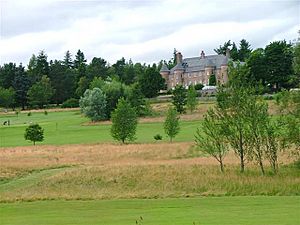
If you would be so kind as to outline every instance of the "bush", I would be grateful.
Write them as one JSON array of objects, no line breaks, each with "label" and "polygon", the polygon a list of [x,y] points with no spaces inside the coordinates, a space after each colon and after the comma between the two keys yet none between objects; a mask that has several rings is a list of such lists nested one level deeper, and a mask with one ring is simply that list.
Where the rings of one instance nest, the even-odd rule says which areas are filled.
[{"label": "bush", "polygon": [[154,137],[155,140],[162,140],[162,135],[158,134],[157,133]]},{"label": "bush", "polygon": [[45,109],[44,114],[47,115],[48,115],[48,113]]},{"label": "bush", "polygon": [[29,112],[28,111],[27,116],[31,116],[32,114],[33,113]]},{"label": "bush", "polygon": [[75,108],[79,107],[79,100],[74,98],[71,98],[67,100],[62,103],[61,108]]},{"label": "bush", "polygon": [[203,90],[201,89],[205,86],[203,84],[199,83],[195,85],[194,86],[195,90]]}]

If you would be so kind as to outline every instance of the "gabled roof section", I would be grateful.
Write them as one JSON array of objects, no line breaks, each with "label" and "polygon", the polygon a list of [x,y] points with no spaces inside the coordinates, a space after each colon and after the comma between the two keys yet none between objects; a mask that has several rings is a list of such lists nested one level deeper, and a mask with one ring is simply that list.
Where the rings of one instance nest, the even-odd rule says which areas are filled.
[{"label": "gabled roof section", "polygon": [[161,66],[160,72],[170,72],[170,71],[165,63],[163,63],[162,68]]}]

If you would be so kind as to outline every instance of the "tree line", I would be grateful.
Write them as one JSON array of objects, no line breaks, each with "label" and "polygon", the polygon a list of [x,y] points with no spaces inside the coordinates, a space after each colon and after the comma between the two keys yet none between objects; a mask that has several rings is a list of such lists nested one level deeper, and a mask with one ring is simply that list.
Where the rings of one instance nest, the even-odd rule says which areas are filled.
[{"label": "tree line", "polygon": [[[88,64],[83,52],[79,49],[74,58],[68,50],[62,60],[48,60],[47,54],[43,51],[39,52],[38,56],[32,55],[26,68],[22,64],[18,65],[12,62],[0,66],[0,107],[9,108],[21,107],[22,109],[29,108],[42,108],[49,104],[63,105],[61,107],[78,107],[80,98],[87,89],[92,89],[95,87],[104,88],[107,104],[108,103],[106,117],[110,117],[111,110],[115,108],[117,101],[120,97],[130,98],[130,88],[136,94],[140,94],[144,97],[149,98],[157,96],[159,91],[166,88],[164,80],[158,72],[164,62],[171,68],[176,64],[175,49],[172,57],[168,62],[162,60],[157,64],[148,65],[139,63],[133,63],[131,60],[127,61],[122,58],[111,65],[104,59],[100,57],[94,57]],[[299,44],[294,46],[284,41],[275,41],[271,43],[264,48],[253,50],[248,41],[242,39],[239,44],[239,48],[234,42],[228,41],[216,48],[215,52],[219,54],[225,54],[229,49],[232,61],[241,61],[247,65],[247,69],[244,78],[250,83],[261,83],[264,93],[276,92],[282,89],[289,89],[298,86],[300,82],[299,61],[300,55]],[[210,77],[210,84],[216,84],[216,77]]]},{"label": "tree line", "polygon": [[219,46],[215,51],[218,54],[225,54],[229,49],[230,57],[233,61],[244,62],[247,66],[247,70],[244,77],[248,82],[255,83],[261,83],[264,88],[264,92],[270,93],[279,91],[282,89],[288,89],[299,86],[300,80],[299,63],[300,55],[300,48],[299,43],[294,45],[285,41],[273,41],[264,48],[252,49],[250,44],[244,39],[242,39],[238,48],[234,41],[232,44],[230,40]]},{"label": "tree line", "polygon": [[0,67],[0,106],[7,108],[11,107],[32,108],[38,107],[42,108],[49,104],[62,104],[66,101],[66,106],[71,106],[77,103],[78,107],[78,101],[85,91],[97,83],[104,81],[125,90],[128,87],[137,83],[143,95],[149,98],[157,96],[159,90],[164,89],[164,81],[159,72],[159,67],[155,64],[149,65],[138,63],[133,63],[131,60],[127,61],[123,58],[110,65],[105,59],[94,57],[89,64],[88,64],[83,52],[79,49],[74,59],[69,51],[66,52],[63,60],[48,60],[47,54],[41,50],[37,56],[32,55],[26,68],[21,64],[17,66],[14,62],[7,63]]}]

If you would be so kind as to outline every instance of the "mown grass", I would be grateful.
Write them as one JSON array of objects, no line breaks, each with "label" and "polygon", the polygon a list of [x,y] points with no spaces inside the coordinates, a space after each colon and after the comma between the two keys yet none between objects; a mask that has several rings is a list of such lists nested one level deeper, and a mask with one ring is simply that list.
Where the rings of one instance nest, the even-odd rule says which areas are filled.
[{"label": "mown grass", "polygon": [[91,201],[48,201],[0,204],[1,225],[19,225],[23,224],[38,225],[59,225],[63,224],[82,225],[90,224],[97,225],[132,225],[136,224],[145,225],[157,225],[161,224],[168,225],[236,225],[294,225],[299,224],[299,213],[300,197],[271,197],[258,196],[254,197],[230,197],[181,199],[131,200],[113,200]]},{"label": "mown grass", "polygon": [[[0,115],[0,147],[15,146],[20,146],[33,145],[24,139],[24,133],[27,126],[31,123],[39,123],[45,131],[45,139],[42,144],[62,145],[63,144],[92,143],[115,142],[112,138],[110,132],[111,125],[109,123],[105,123],[93,125],[86,125],[89,121],[88,119],[80,115],[80,111],[64,111],[60,112],[49,112],[47,116],[42,112],[33,112],[31,116],[27,116],[27,113],[20,113],[18,116],[14,114]],[[136,143],[151,142],[155,142],[153,136],[157,134],[163,135],[163,142],[167,142],[168,138],[164,133],[163,124],[160,120],[159,122],[147,122],[139,123],[137,130],[137,136]],[[181,130],[177,137],[173,140],[178,141],[193,141],[195,132],[200,123],[199,121],[181,121]],[[11,125],[9,126],[4,126],[1,124],[9,118]]]}]

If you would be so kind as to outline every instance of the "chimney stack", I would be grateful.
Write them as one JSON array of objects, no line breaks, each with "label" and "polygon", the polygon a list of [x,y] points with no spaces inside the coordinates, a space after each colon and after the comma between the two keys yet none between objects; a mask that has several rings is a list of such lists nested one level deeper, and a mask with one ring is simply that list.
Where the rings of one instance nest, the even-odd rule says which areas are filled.
[{"label": "chimney stack", "polygon": [[179,52],[177,52],[176,55],[176,62],[177,64],[181,64],[182,62],[182,54]]},{"label": "chimney stack", "polygon": [[205,54],[203,50],[201,52],[200,59],[204,59],[205,58]]}]

